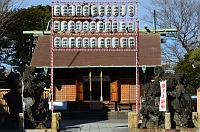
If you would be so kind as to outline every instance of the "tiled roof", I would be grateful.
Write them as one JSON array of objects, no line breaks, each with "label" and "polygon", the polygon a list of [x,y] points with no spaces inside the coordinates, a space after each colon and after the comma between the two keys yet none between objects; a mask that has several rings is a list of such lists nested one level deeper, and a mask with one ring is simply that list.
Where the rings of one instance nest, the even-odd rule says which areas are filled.
[{"label": "tiled roof", "polygon": [[[59,67],[65,67],[88,66],[93,66],[91,67],[100,66],[135,66],[135,52],[133,51],[117,51],[66,51],[54,51],[54,66]],[[161,65],[161,50],[160,35],[156,34],[140,34],[139,37],[139,65],[145,65],[150,66]],[[38,40],[31,62],[31,66],[36,67],[50,66],[50,36],[40,36]]]}]

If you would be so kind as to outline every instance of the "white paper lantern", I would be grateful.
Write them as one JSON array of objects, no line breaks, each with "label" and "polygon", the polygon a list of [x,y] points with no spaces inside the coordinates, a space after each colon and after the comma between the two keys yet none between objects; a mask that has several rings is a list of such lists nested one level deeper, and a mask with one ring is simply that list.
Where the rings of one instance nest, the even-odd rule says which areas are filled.
[{"label": "white paper lantern", "polygon": [[79,3],[76,7],[76,16],[82,16],[82,7]]},{"label": "white paper lantern", "polygon": [[94,3],[91,7],[91,13],[92,17],[94,17],[98,16],[98,8]]},{"label": "white paper lantern", "polygon": [[112,23],[112,32],[118,32],[118,23],[115,19]]},{"label": "white paper lantern", "polygon": [[68,24],[67,21],[62,21],[61,24],[61,31],[63,32],[67,32],[68,28]]},{"label": "white paper lantern", "polygon": [[107,4],[105,7],[105,14],[108,18],[109,17],[111,16],[112,10],[110,4]]},{"label": "white paper lantern", "polygon": [[84,21],[82,25],[83,25],[82,29],[83,27],[83,32],[88,32],[89,30],[89,24],[91,24],[87,21]]},{"label": "white paper lantern", "polygon": [[64,3],[61,7],[61,16],[67,16],[68,14],[68,6],[65,4]]},{"label": "white paper lantern", "polygon": [[60,48],[61,44],[61,38],[59,37],[55,37],[54,40],[54,47],[56,48]]},{"label": "white paper lantern", "polygon": [[76,21],[76,32],[81,32],[82,30],[82,22],[80,21]]},{"label": "white paper lantern", "polygon": [[109,20],[105,22],[105,32],[111,32],[111,20],[110,22]]},{"label": "white paper lantern", "polygon": [[117,4],[114,4],[112,7],[112,15],[115,17],[117,17],[119,13],[119,8]]},{"label": "white paper lantern", "polygon": [[112,40],[112,48],[118,48],[119,46],[119,38],[115,37],[113,37]]},{"label": "white paper lantern", "polygon": [[127,38],[125,37],[121,37],[120,40],[120,47],[123,48],[127,48]]},{"label": "white paper lantern", "polygon": [[97,38],[95,37],[91,37],[90,40],[90,47],[93,48],[97,48]]},{"label": "white paper lantern", "polygon": [[120,14],[123,18],[126,14],[126,5],[124,4],[123,3],[120,7]]},{"label": "white paper lantern", "polygon": [[58,5],[57,3],[54,7],[54,16],[60,16],[61,11],[59,3]]},{"label": "white paper lantern", "polygon": [[106,37],[105,40],[105,48],[111,48],[111,38],[110,37]]},{"label": "white paper lantern", "polygon": [[105,13],[105,8],[101,3],[98,7],[98,13],[100,17],[103,17]]},{"label": "white paper lantern", "polygon": [[77,37],[76,40],[76,48],[82,48],[82,38],[81,37]]},{"label": "white paper lantern", "polygon": [[128,44],[129,48],[135,48],[135,38],[133,37],[129,37],[128,40]]},{"label": "white paper lantern", "polygon": [[71,20],[68,22],[68,31],[71,32],[75,32],[75,22]]},{"label": "white paper lantern", "polygon": [[67,37],[63,37],[62,40],[62,48],[68,48],[68,38]]},{"label": "white paper lantern", "polygon": [[89,43],[89,38],[88,37],[84,37],[83,40],[83,48],[89,48],[90,42]]},{"label": "white paper lantern", "polygon": [[75,5],[70,5],[68,9],[68,12],[69,16],[75,16]]},{"label": "white paper lantern", "polygon": [[133,17],[135,14],[135,9],[133,5],[134,4],[130,4],[128,7],[128,13],[130,17]]},{"label": "white paper lantern", "polygon": [[98,40],[98,48],[104,48],[105,46],[105,41],[103,37],[99,37]]},{"label": "white paper lantern", "polygon": [[131,20],[130,22],[129,20],[128,27],[128,32],[134,32],[135,30],[135,23]]},{"label": "white paper lantern", "polygon": [[57,21],[57,20],[53,22],[53,31],[56,32],[60,31],[60,21]]},{"label": "white paper lantern", "polygon": [[98,21],[97,24],[97,32],[103,32],[104,28],[104,23],[102,21]]},{"label": "white paper lantern", "polygon": [[119,27],[119,31],[122,32],[126,32],[126,24],[124,20],[123,19],[120,23]]},{"label": "white paper lantern", "polygon": [[74,37],[70,37],[69,40],[69,48],[75,48],[75,38]]},{"label": "white paper lantern", "polygon": [[88,5],[84,5],[83,8],[83,16],[89,16],[90,14],[90,7]]},{"label": "white paper lantern", "polygon": [[96,22],[95,21],[91,21],[90,24],[90,32],[96,32]]}]

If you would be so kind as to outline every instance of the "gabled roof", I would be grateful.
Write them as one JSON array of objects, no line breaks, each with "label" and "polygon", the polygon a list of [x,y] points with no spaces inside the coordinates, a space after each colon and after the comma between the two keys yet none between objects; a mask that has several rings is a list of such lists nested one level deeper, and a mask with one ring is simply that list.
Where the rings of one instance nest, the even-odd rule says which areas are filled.
[{"label": "gabled roof", "polygon": [[[54,66],[57,67],[100,67],[98,66],[107,67],[119,67],[123,66],[128,67],[134,67],[135,65],[135,52],[133,51],[54,51]],[[160,35],[158,34],[140,34],[139,37],[139,65],[154,66],[161,65],[161,50]],[[35,49],[31,62],[31,66],[34,67],[49,67],[51,66],[50,61],[50,36],[40,36],[37,43]]]}]

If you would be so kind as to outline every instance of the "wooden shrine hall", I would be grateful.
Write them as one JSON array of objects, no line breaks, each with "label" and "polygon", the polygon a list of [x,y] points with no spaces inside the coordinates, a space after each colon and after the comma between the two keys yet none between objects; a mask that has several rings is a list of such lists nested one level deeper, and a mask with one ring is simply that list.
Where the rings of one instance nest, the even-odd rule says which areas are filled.
[{"label": "wooden shrine hall", "polygon": [[[68,102],[68,110],[72,109],[75,110],[112,110],[116,111],[124,109],[132,110],[135,109],[136,95],[135,85],[136,83],[136,68],[135,64],[136,56],[135,52],[131,51],[54,51],[54,74],[53,78],[54,82],[54,102]],[[161,65],[161,47],[160,42],[161,42],[159,34],[150,34],[140,33],[139,38],[139,89],[140,97],[144,97],[146,95],[140,87],[147,82],[148,76],[154,76],[154,67],[160,65]],[[40,36],[37,41],[35,49],[31,62],[31,67],[42,68],[48,68],[48,71],[50,71],[51,64],[50,63],[50,35],[46,36]],[[92,102],[97,102],[101,105],[92,105],[91,107]]]}]

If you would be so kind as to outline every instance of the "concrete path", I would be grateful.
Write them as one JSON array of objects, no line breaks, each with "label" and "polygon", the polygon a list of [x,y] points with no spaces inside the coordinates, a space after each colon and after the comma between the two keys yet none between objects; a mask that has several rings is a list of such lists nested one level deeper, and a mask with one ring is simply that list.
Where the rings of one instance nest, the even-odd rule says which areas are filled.
[{"label": "concrete path", "polygon": [[62,120],[61,123],[61,132],[130,132],[128,128],[128,125],[127,120],[105,120],[101,121],[91,120]]}]

